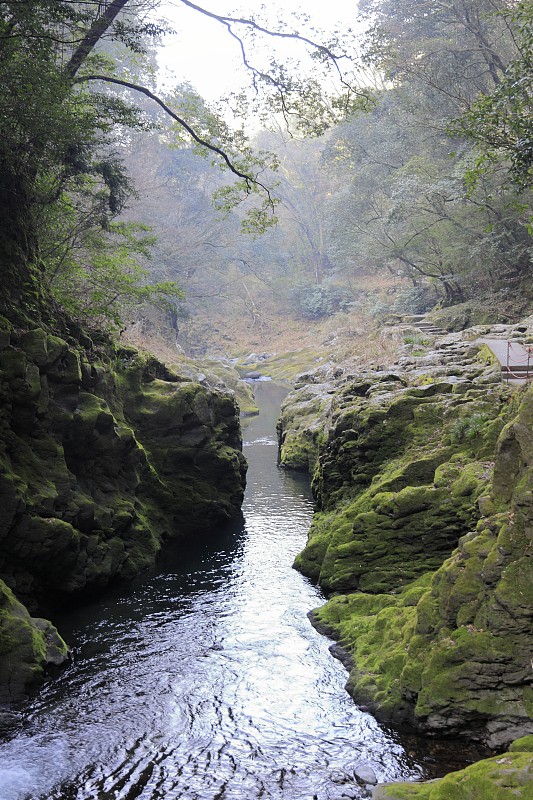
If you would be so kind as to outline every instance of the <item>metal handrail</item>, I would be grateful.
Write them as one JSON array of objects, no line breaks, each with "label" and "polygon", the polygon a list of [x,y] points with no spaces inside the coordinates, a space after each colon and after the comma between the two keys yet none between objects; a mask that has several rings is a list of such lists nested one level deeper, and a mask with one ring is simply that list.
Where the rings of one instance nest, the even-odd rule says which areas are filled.
[{"label": "metal handrail", "polygon": [[[506,375],[507,383],[510,378],[520,380],[529,380],[533,375],[533,367],[531,363],[533,351],[533,347],[530,346],[524,347],[525,353],[520,355],[519,359],[513,349],[513,343],[507,340],[507,352]],[[523,373],[519,375],[511,371],[511,367],[510,363],[511,357],[511,351],[513,351],[513,360],[516,362],[522,362],[525,367],[525,376]],[[512,365],[521,369],[521,364],[516,364]]]}]

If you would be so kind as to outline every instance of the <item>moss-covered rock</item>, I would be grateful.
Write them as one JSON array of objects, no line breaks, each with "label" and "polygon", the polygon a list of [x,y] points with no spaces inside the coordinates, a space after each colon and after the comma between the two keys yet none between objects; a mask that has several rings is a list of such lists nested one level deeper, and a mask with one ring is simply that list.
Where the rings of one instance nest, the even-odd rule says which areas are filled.
[{"label": "moss-covered rock", "polygon": [[[352,383],[340,391],[328,420],[314,423],[318,442],[322,441],[314,473],[313,486],[317,507],[306,548],[296,559],[295,566],[329,591],[361,590],[375,592],[395,590],[428,571],[439,567],[463,535],[475,525],[479,516],[478,499],[485,491],[491,475],[495,439],[512,412],[511,407],[502,403],[506,391],[498,387],[479,393],[473,390],[462,395],[460,401],[448,384],[443,382],[422,387],[405,387],[399,384],[395,391],[357,396]],[[294,434],[301,443],[300,423]]]},{"label": "moss-covered rock", "polygon": [[[497,306],[473,301],[468,301],[463,303],[432,311],[428,318],[435,325],[449,331],[460,331],[475,325],[484,325],[496,323],[503,323],[507,321],[509,317],[507,313],[502,313]],[[524,312],[525,308],[520,308],[517,307],[515,311],[516,319]]]},{"label": "moss-covered rock", "polygon": [[[43,597],[52,602],[59,594],[97,590],[118,579],[129,578],[153,563],[165,538],[198,535],[237,514],[243,499],[246,465],[242,454],[238,409],[232,392],[210,389],[182,377],[151,356],[130,348],[119,348],[115,354],[97,359],[93,350],[87,351],[41,329],[10,332],[9,341],[0,352],[0,575],[22,600],[34,609]],[[42,674],[41,659],[35,650],[35,674]]]},{"label": "moss-covered rock", "polygon": [[[314,614],[317,623],[327,628],[353,656],[349,687],[354,697],[369,704],[377,714],[434,734],[452,733],[483,741],[493,747],[503,747],[518,736],[533,732],[530,645],[533,632],[533,600],[531,554],[533,524],[531,438],[533,390],[525,394],[517,416],[503,429],[497,445],[490,502],[486,506],[494,512],[481,518],[473,531],[462,536],[454,553],[436,570],[398,593],[372,596],[361,594],[334,597]],[[473,476],[452,480],[449,494],[456,504]],[[405,489],[385,501],[394,503]],[[372,558],[365,555],[369,570],[373,569]],[[459,479],[460,492],[453,492]]]},{"label": "moss-covered rock", "polygon": [[[348,687],[354,698],[383,719],[434,735],[459,735],[499,748],[533,731],[533,696],[531,684],[532,595],[533,467],[533,390],[510,390],[497,381],[494,365],[485,359],[468,331],[463,342],[459,334],[449,334],[422,367],[407,361],[397,375],[390,370],[343,377],[334,388],[328,408],[312,418],[318,444],[312,484],[317,508],[306,547],[294,562],[296,567],[336,595],[312,615],[317,626],[339,641],[352,662]],[[305,408],[299,401],[301,390],[287,399],[285,441],[305,428]]]},{"label": "moss-covered rock", "polygon": [[238,370],[233,362],[226,359],[204,358],[200,361],[192,359],[181,353],[174,356],[171,363],[173,367],[177,372],[182,380],[186,379],[210,389],[220,390],[228,395],[228,390],[233,393],[242,416],[250,416],[258,414],[259,410],[255,400],[253,388],[250,382],[242,379]]},{"label": "moss-covered rock", "polygon": [[328,392],[327,388],[322,385],[317,386],[311,382],[298,385],[287,401],[282,402],[281,415],[277,425],[278,437],[280,445],[280,465],[287,468],[313,473],[317,461],[320,439],[322,435],[324,415],[329,411],[332,401],[332,396]]},{"label": "moss-covered rock", "polygon": [[480,761],[460,771],[451,773],[443,778],[423,783],[396,783],[378,786],[373,791],[373,800],[530,800],[533,796],[533,755],[529,752],[510,752],[502,755]]},{"label": "moss-covered rock", "polygon": [[62,666],[70,660],[68,648],[54,627],[46,620],[31,617],[28,611],[16,598],[4,582],[0,580],[0,704],[20,699],[37,687],[49,668]]},{"label": "moss-covered rock", "polygon": [[533,753],[533,734],[527,736],[519,738],[512,742],[509,748],[509,752],[522,752]]}]

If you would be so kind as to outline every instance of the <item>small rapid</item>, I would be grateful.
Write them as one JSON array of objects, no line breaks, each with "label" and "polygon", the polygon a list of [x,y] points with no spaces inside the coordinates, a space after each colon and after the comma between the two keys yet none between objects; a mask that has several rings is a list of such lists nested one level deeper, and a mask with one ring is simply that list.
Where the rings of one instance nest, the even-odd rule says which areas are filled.
[{"label": "small rapid", "polygon": [[213,537],[169,544],[157,567],[128,586],[116,589],[97,601],[61,613],[53,619],[76,653],[74,663],[64,674],[49,683],[23,711],[19,726],[0,745],[0,799],[5,800],[246,800],[268,798],[332,800],[369,797],[368,791],[351,777],[355,764],[369,765],[380,781],[418,778],[426,772],[415,755],[407,753],[398,737],[356,706],[345,691],[346,671],[329,653],[329,642],[312,628],[305,614],[324,600],[320,591],[291,567],[294,556],[304,545],[313,510],[307,481],[276,466],[275,420],[284,390],[269,382],[256,385],[262,415],[246,421],[244,432],[249,471],[243,517]]}]

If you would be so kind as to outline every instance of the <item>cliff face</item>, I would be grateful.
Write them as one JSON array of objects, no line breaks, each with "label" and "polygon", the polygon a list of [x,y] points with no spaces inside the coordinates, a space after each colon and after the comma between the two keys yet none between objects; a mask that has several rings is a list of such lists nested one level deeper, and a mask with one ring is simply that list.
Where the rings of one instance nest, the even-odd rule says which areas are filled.
[{"label": "cliff face", "polygon": [[479,359],[479,348],[466,341],[455,352],[455,366],[446,346],[410,369],[348,377],[337,389],[329,413],[323,418],[313,482],[317,510],[306,548],[294,565],[338,595],[312,614],[316,624],[339,641],[353,660],[348,690],[381,717],[428,733],[462,735],[498,748],[533,730],[533,698],[531,680],[532,593],[533,483],[533,390],[510,390],[495,381],[494,369]]},{"label": "cliff face", "polygon": [[[2,595],[0,635],[4,671],[0,676],[0,701],[16,698],[30,687],[50,659],[45,646],[45,634],[7,589],[6,585],[31,609],[42,599],[57,599],[58,595],[101,589],[113,580],[131,577],[153,562],[164,538],[198,534],[238,513],[243,498],[246,465],[242,454],[238,410],[231,394],[216,392],[182,379],[155,360],[131,348],[118,349],[112,358],[98,359],[89,339],[82,348],[39,329],[0,333],[0,571]],[[21,662],[28,663],[28,680],[22,678]],[[23,659],[16,657],[17,647],[25,647]]]}]

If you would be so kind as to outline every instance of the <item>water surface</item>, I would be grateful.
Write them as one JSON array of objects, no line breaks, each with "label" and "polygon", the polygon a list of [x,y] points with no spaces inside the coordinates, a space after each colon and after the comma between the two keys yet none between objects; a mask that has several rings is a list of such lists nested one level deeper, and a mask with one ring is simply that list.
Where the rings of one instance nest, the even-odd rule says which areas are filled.
[{"label": "water surface", "polygon": [[0,746],[0,800],[175,800],[251,800],[265,798],[334,800],[341,797],[369,797],[365,789],[347,777],[355,764],[370,764],[380,780],[417,778],[425,771],[405,751],[396,736],[357,708],[345,691],[346,671],[328,652],[329,641],[313,630],[305,614],[324,600],[319,590],[290,567],[294,557],[304,544],[312,513],[308,482],[276,467],[275,420],[283,390],[271,383],[259,383],[256,390],[264,413],[245,422],[245,453],[250,465],[243,518],[212,537],[170,545],[155,570],[93,603],[56,616],[55,621],[76,652],[75,663],[59,679],[50,682],[26,710],[19,731]]}]

